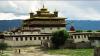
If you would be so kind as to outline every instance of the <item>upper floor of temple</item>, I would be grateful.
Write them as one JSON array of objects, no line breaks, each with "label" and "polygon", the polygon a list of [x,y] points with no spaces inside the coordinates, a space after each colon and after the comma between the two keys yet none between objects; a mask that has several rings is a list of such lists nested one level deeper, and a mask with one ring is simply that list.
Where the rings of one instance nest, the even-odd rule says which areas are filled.
[{"label": "upper floor of temple", "polygon": [[67,18],[63,17],[58,17],[58,11],[54,11],[52,14],[49,10],[48,12],[48,9],[43,6],[42,8],[37,11],[36,11],[35,15],[32,11],[30,14],[30,18],[23,21],[23,26],[26,26],[24,27],[29,26],[27,27],[31,26],[34,27],[32,26],[36,27],[40,27],[38,26],[42,27],[43,26],[44,27],[45,26],[49,27],[50,26],[54,27],[53,26],[57,27],[55,26],[61,26],[65,27],[66,23],[65,19]]},{"label": "upper floor of temple", "polygon": [[[53,13],[50,13],[50,11],[48,11],[48,9],[44,7],[44,4],[43,6],[40,10],[39,8],[38,11],[37,10],[35,15],[34,12],[30,12],[30,19],[34,19],[32,18],[36,19],[34,18],[38,19],[36,18],[41,19],[39,18],[43,19],[41,18],[45,19],[46,18],[47,19],[49,17],[55,17],[55,19],[58,19],[58,11],[55,10]],[[60,20],[60,17],[59,18]]]}]

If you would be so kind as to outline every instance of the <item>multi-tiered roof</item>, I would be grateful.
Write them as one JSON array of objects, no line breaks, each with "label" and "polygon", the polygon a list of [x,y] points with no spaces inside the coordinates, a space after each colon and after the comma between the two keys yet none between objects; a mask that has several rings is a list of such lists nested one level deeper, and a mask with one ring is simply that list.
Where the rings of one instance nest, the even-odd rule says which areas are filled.
[{"label": "multi-tiered roof", "polygon": [[54,13],[50,13],[47,8],[46,8],[43,6],[44,7],[39,10],[35,12],[37,12],[35,15],[32,11],[30,14],[30,19],[24,20],[24,22],[23,26],[25,27],[29,26],[30,27],[65,27],[66,24],[65,19],[67,18],[59,17],[58,16],[58,11],[54,11]]}]

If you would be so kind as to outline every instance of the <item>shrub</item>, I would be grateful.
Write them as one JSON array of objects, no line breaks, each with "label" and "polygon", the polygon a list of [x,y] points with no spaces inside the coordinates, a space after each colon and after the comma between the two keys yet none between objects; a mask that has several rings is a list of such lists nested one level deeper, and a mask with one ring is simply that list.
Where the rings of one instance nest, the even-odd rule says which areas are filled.
[{"label": "shrub", "polygon": [[4,49],[5,51],[7,47],[8,47],[6,43],[0,43],[0,49],[2,54]]},{"label": "shrub", "polygon": [[83,32],[83,30],[76,30],[76,32]]},{"label": "shrub", "polygon": [[92,30],[87,30],[87,32],[92,32]]},{"label": "shrub", "polygon": [[100,30],[95,31],[98,32],[100,32]]},{"label": "shrub", "polygon": [[60,49],[58,48],[64,44],[66,40],[69,36],[68,32],[65,30],[62,30],[58,31],[52,33],[52,38],[51,39],[54,49]]}]

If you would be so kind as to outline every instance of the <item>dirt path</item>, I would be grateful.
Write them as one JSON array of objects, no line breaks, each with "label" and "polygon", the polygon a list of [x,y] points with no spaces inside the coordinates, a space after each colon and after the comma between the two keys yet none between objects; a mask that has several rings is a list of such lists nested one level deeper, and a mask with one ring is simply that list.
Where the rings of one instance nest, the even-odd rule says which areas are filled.
[{"label": "dirt path", "polygon": [[[64,56],[62,55],[50,55],[42,51],[41,50],[40,48],[36,47],[27,47],[23,48],[18,48],[12,49],[14,50],[12,51],[6,52],[10,55],[8,56]],[[20,49],[20,53],[19,54],[19,49]],[[16,49],[17,49],[17,51],[16,53]]]}]

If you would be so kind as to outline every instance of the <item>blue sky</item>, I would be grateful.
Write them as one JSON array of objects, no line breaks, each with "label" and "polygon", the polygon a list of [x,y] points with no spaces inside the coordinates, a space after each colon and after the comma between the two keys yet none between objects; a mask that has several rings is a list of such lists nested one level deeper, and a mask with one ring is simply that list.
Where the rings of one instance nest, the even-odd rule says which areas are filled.
[{"label": "blue sky", "polygon": [[17,1],[7,0],[5,1],[0,1],[0,20],[5,20],[20,19],[28,19],[29,17],[29,12],[32,11],[34,12],[38,10],[38,9],[42,7],[43,3],[44,3],[45,7],[48,8],[51,12],[55,11],[55,9],[59,11],[59,17],[63,16],[61,17],[67,17],[69,21],[70,20],[100,20],[100,1],[88,1],[90,0],[86,1],[77,1],[79,0],[75,1],[68,1],[70,0],[64,1],[65,0],[59,1],[54,0],[56,1],[53,0],[49,1],[44,0],[46,1],[34,1],[30,0],[32,1],[24,0],[23,1],[17,0],[19,1],[15,0]]}]

